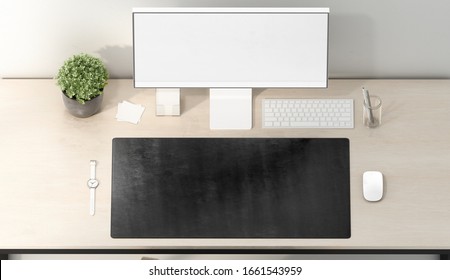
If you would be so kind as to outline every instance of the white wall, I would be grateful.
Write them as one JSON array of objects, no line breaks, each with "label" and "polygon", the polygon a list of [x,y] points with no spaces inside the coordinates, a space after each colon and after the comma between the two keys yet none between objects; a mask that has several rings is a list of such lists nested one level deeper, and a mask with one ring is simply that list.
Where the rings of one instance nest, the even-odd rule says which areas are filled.
[{"label": "white wall", "polygon": [[327,6],[331,8],[330,25],[330,76],[337,78],[367,77],[376,78],[450,78],[450,0],[379,0],[375,1],[367,0],[246,0],[154,0],[150,1],[94,0],[65,1],[61,0],[0,0],[0,77],[53,77],[64,60],[76,53],[84,52],[98,55],[105,61],[112,77],[132,77],[132,55],[131,8],[139,6],[303,6]]}]

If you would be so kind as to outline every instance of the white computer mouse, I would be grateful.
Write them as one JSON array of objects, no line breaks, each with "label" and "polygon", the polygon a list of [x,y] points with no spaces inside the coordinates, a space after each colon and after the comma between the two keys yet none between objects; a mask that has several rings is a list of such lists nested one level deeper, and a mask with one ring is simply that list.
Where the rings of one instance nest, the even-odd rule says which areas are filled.
[{"label": "white computer mouse", "polygon": [[383,195],[383,176],[381,172],[377,171],[366,171],[363,175],[363,192],[364,198],[368,201],[372,201],[372,202],[381,200],[381,199]]}]

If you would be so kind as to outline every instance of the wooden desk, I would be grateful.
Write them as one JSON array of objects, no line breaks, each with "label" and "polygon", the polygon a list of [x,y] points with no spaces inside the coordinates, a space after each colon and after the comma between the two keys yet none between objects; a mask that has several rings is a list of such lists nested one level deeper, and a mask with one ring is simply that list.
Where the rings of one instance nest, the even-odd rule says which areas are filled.
[{"label": "wooden desk", "polygon": [[[0,145],[1,149],[0,170],[0,251],[7,252],[15,249],[262,249],[373,250],[377,249],[392,250],[450,250],[450,80],[331,80],[328,89],[304,90],[254,90],[254,129],[246,131],[210,131],[209,126],[209,106],[207,89],[182,89],[181,117],[155,117],[155,90],[134,89],[131,80],[111,80],[105,90],[104,103],[100,113],[87,119],[78,119],[68,114],[63,106],[59,89],[53,80],[0,80]],[[351,179],[351,213],[352,233],[350,239],[150,239],[111,239],[110,234],[111,168],[111,141],[113,137],[189,137],[346,137],[350,139]],[[265,97],[353,98],[355,106],[355,129],[261,129],[261,100]],[[383,101],[383,123],[378,129],[368,129],[362,125],[362,86],[368,88],[372,94],[380,96]],[[375,203],[366,202],[362,195],[362,173],[367,170],[381,170],[385,177],[385,194],[382,201]],[[143,105],[147,108],[139,125],[115,121],[117,103],[124,100]],[[89,216],[89,192],[86,184],[89,174],[89,162],[92,158],[98,161],[97,176],[100,182],[97,192],[95,216]]]}]

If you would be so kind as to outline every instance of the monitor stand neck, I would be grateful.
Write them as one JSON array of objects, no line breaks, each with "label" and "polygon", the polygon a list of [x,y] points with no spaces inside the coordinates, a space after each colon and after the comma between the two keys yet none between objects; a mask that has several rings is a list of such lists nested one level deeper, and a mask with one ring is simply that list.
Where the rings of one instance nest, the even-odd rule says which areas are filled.
[{"label": "monitor stand neck", "polygon": [[210,129],[238,129],[240,130],[252,128],[252,88],[210,88]]}]

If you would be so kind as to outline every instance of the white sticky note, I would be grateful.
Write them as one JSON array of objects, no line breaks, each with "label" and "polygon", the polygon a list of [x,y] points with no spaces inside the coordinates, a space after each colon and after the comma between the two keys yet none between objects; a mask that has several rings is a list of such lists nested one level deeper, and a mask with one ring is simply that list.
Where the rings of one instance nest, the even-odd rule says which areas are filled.
[{"label": "white sticky note", "polygon": [[124,121],[129,122],[134,124],[138,124],[145,109],[145,107],[141,105],[132,103],[127,101],[122,101],[122,102],[118,104],[118,108],[116,116],[117,121]]}]

